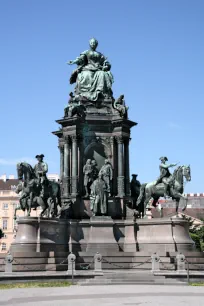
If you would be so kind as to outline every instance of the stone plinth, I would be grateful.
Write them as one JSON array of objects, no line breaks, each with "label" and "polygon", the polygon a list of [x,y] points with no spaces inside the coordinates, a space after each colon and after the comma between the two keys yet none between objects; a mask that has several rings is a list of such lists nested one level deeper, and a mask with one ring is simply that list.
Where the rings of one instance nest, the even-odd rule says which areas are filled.
[{"label": "stone plinth", "polygon": [[60,252],[64,252],[69,250],[68,246],[70,234],[70,228],[67,224],[67,221],[56,219],[41,218],[31,217],[24,217],[19,219],[18,224],[18,228],[16,238],[11,245],[11,252],[48,252],[53,251]]},{"label": "stone plinth", "polygon": [[99,217],[95,216],[97,217],[91,217],[89,225],[90,223],[89,236],[87,246],[87,251],[95,252],[99,252],[106,251],[115,252],[119,251],[119,248],[116,239],[114,235],[114,224],[115,226],[113,219],[110,217]]},{"label": "stone plinth", "polygon": [[110,217],[91,217],[90,219],[78,220],[49,219],[45,218],[25,217],[27,218],[20,218],[18,224],[18,231],[15,239],[11,246],[11,252],[48,252],[52,251],[59,252],[67,252],[71,251],[75,253],[82,251],[82,252],[90,250],[96,251],[105,250],[109,251],[136,252],[146,251],[151,252],[172,252],[193,251],[195,247],[193,242],[188,233],[188,222],[182,219],[176,218],[161,218],[148,220],[140,219],[136,222],[132,220],[115,220]]},{"label": "stone plinth", "polygon": [[[14,271],[28,271],[27,265],[30,271],[61,270],[67,270],[67,264],[66,259],[70,252],[76,255],[76,269],[80,269],[82,263],[92,263],[92,262],[97,251],[109,262],[102,263],[102,269],[115,269],[123,266],[128,269],[135,268],[135,264],[142,263],[142,269],[147,269],[151,270],[151,261],[144,263],[156,252],[160,257],[171,256],[172,253],[174,257],[179,251],[189,255],[194,253],[194,243],[191,239],[188,232],[188,222],[182,219],[176,218],[161,218],[148,220],[140,219],[135,222],[131,219],[123,220],[116,220],[109,217],[91,217],[90,219],[74,220],[53,219],[26,217],[19,220],[16,238],[11,246],[11,253],[16,261],[14,265]],[[173,268],[169,261],[165,263],[171,268]],[[116,265],[110,263],[115,263]]]},{"label": "stone plinth", "polygon": [[174,251],[174,252],[186,250],[191,251],[195,250],[195,245],[189,235],[188,226],[188,222],[182,219],[178,218],[156,218],[148,220],[142,219],[137,221],[138,228],[137,235],[137,244],[139,248],[139,251],[146,251],[159,252],[163,251],[168,252]]}]

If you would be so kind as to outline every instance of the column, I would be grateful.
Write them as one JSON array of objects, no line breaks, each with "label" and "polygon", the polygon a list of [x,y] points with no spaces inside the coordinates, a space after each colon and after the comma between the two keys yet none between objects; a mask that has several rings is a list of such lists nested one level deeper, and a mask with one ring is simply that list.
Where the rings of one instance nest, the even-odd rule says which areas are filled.
[{"label": "column", "polygon": [[128,138],[126,139],[125,140],[124,147],[124,151],[125,167],[125,194],[128,196],[130,196],[130,181],[129,160],[129,141],[130,139]]},{"label": "column", "polygon": [[83,149],[83,138],[81,135],[78,139],[78,153],[79,151],[78,158],[78,182],[79,188],[78,192],[80,193],[81,196],[83,193],[83,158],[84,154]]},{"label": "column", "polygon": [[78,136],[75,135],[71,136],[72,142],[72,169],[71,186],[71,192],[72,196],[76,196],[78,193],[78,152],[77,137]]},{"label": "column", "polygon": [[119,197],[123,197],[125,195],[124,190],[124,160],[123,143],[123,137],[121,136],[120,136],[116,137],[116,138],[118,146],[118,176],[117,180],[118,190],[118,195]]},{"label": "column", "polygon": [[64,145],[62,144],[61,143],[59,147],[60,153],[60,179],[61,183],[63,181],[64,173]]},{"label": "column", "polygon": [[117,195],[117,157],[116,153],[115,140],[114,136],[111,136],[110,139],[112,155],[112,161],[111,159],[112,163],[113,171],[112,190],[112,194],[114,195]]},{"label": "column", "polygon": [[68,197],[69,195],[69,185],[70,175],[70,171],[69,154],[69,146],[70,140],[68,136],[66,138],[65,136],[64,151],[64,177],[63,182],[64,188],[64,197]]}]

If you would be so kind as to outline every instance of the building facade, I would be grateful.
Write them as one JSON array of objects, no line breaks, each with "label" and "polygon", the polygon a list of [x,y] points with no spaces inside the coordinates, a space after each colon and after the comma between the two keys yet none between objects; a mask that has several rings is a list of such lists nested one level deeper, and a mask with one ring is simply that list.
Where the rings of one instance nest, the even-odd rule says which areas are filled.
[{"label": "building facade", "polygon": [[[18,180],[12,175],[8,177],[5,175],[0,176],[0,177],[0,227],[3,231],[4,235],[2,239],[0,239],[0,253],[6,253],[9,249],[12,242],[15,237],[16,229],[16,220],[14,220],[14,216],[15,210],[19,201],[19,195],[14,192],[18,184]],[[59,181],[59,174],[48,174],[47,176],[49,180]],[[32,209],[31,216],[36,216],[36,217],[40,214],[41,210],[39,207],[35,212]],[[25,216],[25,212],[18,210],[16,214],[17,218]]]}]

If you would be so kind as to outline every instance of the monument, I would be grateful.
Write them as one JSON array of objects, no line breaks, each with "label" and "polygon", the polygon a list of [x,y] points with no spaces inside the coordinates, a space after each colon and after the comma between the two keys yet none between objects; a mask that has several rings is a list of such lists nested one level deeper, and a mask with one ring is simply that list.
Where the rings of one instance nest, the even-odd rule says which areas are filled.
[{"label": "monument", "polygon": [[[11,249],[13,253],[20,252],[31,252],[34,259],[40,251],[46,254],[50,252],[68,254],[72,251],[78,259],[84,261],[87,256],[91,256],[98,252],[122,259],[125,255],[132,258],[136,252],[174,251],[193,251],[194,243],[189,237],[187,221],[176,218],[168,218],[149,220],[140,218],[145,216],[147,204],[152,197],[154,207],[160,196],[170,196],[176,200],[178,204],[183,192],[183,178],[190,180],[190,166],[179,166],[172,176],[168,169],[172,165],[166,165],[167,158],[161,158],[160,169],[162,173],[157,181],[147,184],[140,184],[134,173],[130,184],[129,148],[131,128],[138,124],[129,119],[127,106],[123,94],[116,100],[112,93],[113,76],[111,70],[111,64],[103,54],[97,51],[98,41],[93,38],[89,41],[90,49],[83,52],[74,60],[69,61],[68,65],[77,65],[70,78],[70,84],[75,84],[74,92],[70,92],[70,97],[62,118],[56,121],[60,126],[58,130],[52,133],[58,138],[58,145],[60,153],[60,183],[49,182],[46,176],[47,166],[43,159],[43,154],[36,156],[38,163],[34,169],[27,163],[18,163],[17,168],[19,182],[18,191],[21,190],[20,208],[28,211],[28,216],[18,221],[18,231]],[[31,208],[38,206],[42,207],[41,219],[30,217]],[[45,262],[49,255],[44,255]]]}]

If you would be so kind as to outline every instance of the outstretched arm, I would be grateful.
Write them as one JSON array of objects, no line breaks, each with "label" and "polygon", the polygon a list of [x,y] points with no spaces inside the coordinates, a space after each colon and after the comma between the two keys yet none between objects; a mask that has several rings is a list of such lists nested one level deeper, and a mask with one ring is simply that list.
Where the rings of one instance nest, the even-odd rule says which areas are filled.
[{"label": "outstretched arm", "polygon": [[165,169],[172,168],[170,167],[174,167],[179,163],[176,163],[172,164],[161,164],[161,167]]},{"label": "outstretched arm", "polygon": [[77,64],[78,65],[82,65],[84,62],[86,55],[84,54],[82,54],[74,60],[68,61],[67,64],[70,65]]}]

